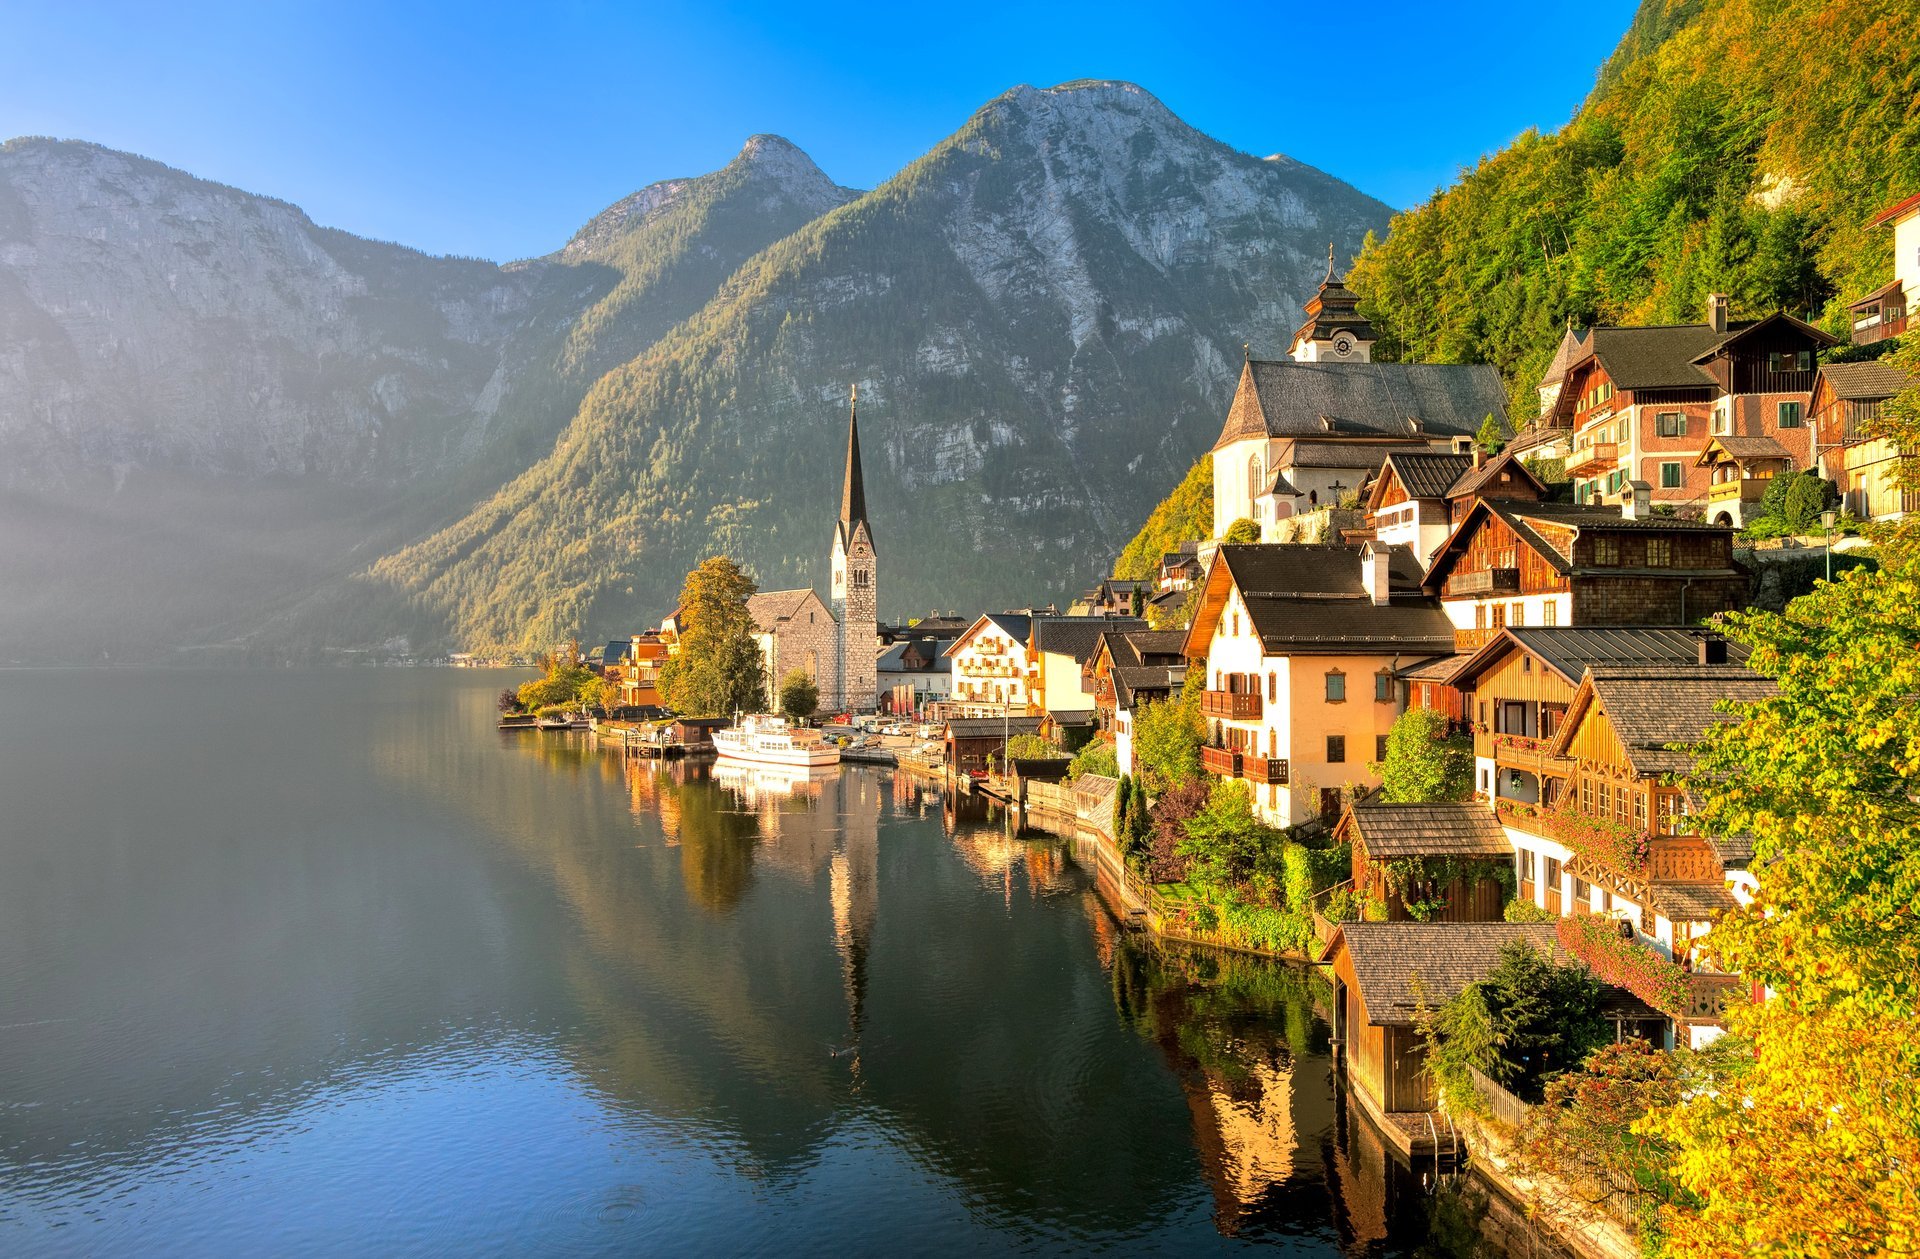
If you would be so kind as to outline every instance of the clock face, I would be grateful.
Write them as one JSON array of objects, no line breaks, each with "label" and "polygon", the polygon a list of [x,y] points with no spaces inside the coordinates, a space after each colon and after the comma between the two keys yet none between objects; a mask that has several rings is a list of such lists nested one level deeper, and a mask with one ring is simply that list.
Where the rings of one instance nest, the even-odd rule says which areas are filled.
[{"label": "clock face", "polygon": [[1354,341],[1348,336],[1343,334],[1334,338],[1333,349],[1337,355],[1346,356],[1352,352]]}]

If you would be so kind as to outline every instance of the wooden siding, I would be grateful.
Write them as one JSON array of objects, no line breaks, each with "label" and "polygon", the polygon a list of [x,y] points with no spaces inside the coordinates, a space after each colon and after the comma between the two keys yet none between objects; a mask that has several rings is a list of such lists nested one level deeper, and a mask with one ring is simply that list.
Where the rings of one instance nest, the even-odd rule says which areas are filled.
[{"label": "wooden siding", "polygon": [[1462,579],[1469,575],[1496,569],[1519,569],[1518,592],[1501,592],[1507,597],[1529,594],[1564,592],[1567,588],[1567,579],[1529,545],[1522,543],[1511,528],[1496,516],[1488,515],[1482,517],[1467,540],[1465,548],[1455,561],[1444,585],[1444,595],[1448,597],[1479,597],[1485,592],[1461,590]]},{"label": "wooden siding", "polygon": [[[1504,920],[1504,898],[1502,885],[1498,879],[1490,875],[1482,878],[1455,878],[1439,891],[1448,904],[1426,922],[1495,922]],[[1385,869],[1367,853],[1364,841],[1356,839],[1352,846],[1351,876],[1356,887],[1385,905],[1387,922],[1414,921],[1401,895],[1388,890]],[[1488,864],[1511,865],[1511,858],[1487,858]]]},{"label": "wooden siding", "polygon": [[1403,1026],[1384,1027],[1383,1051],[1385,1098],[1384,1109],[1389,1112],[1425,1112],[1433,1110],[1437,1104],[1433,1082],[1425,1067],[1426,1045],[1416,1028]]},{"label": "wooden siding", "polygon": [[[1495,758],[1494,734],[1503,731],[1496,719],[1502,702],[1514,702],[1566,706],[1571,700],[1576,688],[1528,652],[1514,647],[1502,662],[1478,679],[1473,688],[1471,707],[1475,731],[1474,751],[1477,758]],[[1541,737],[1539,729],[1522,732],[1530,737]]]},{"label": "wooden siding", "polygon": [[1740,576],[1704,579],[1691,578],[1682,570],[1668,576],[1589,575],[1574,583],[1572,625],[1672,625],[1697,623],[1710,615],[1742,607],[1746,600],[1747,580]]}]

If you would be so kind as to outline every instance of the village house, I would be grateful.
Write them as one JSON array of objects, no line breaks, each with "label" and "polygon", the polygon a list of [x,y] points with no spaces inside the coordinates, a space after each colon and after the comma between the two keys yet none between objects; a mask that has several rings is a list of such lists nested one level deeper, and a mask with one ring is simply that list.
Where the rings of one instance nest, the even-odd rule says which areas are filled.
[{"label": "village house", "polygon": [[[1423,1011],[1432,1011],[1492,974],[1506,945],[1521,941],[1565,966],[1570,960],[1552,924],[1372,922],[1343,923],[1322,951],[1320,961],[1329,968],[1332,984],[1332,1042],[1356,1097],[1386,1134],[1404,1150],[1429,1131],[1424,1118],[1439,1107],[1438,1093],[1426,1065],[1427,1043],[1418,1024]],[[1628,993],[1605,987],[1600,1005],[1622,1039],[1659,1027],[1656,1015]]]},{"label": "village house", "polygon": [[1452,628],[1437,600],[1421,592],[1418,562],[1409,550],[1370,543],[1222,545],[1213,560],[1184,650],[1192,668],[1206,671],[1202,710],[1210,731],[1202,766],[1213,776],[1250,782],[1255,809],[1265,821],[1284,826],[1339,818],[1350,788],[1378,784],[1368,765],[1382,758],[1386,734],[1402,708],[1395,672],[1399,665],[1452,651]]},{"label": "village house", "polygon": [[1547,423],[1571,431],[1573,448],[1565,469],[1573,479],[1576,503],[1626,500],[1635,481],[1650,485],[1652,502],[1687,507],[1721,523],[1739,524],[1765,486],[1711,480],[1701,458],[1711,438],[1774,439],[1795,470],[1813,464],[1808,421],[1817,354],[1837,340],[1823,331],[1784,313],[1753,321],[1730,321],[1726,296],[1710,296],[1706,321],[1700,324],[1591,328],[1559,387]]},{"label": "village house", "polygon": [[964,714],[982,716],[1008,709],[1025,714],[1028,706],[1027,643],[1031,635],[1031,615],[1023,612],[984,613],[944,651],[952,672],[950,695],[954,711]]},{"label": "village house", "polygon": [[1322,505],[1332,505],[1349,492],[1357,493],[1389,453],[1451,450],[1456,439],[1473,437],[1489,414],[1505,422],[1507,396],[1497,371],[1489,365],[1372,363],[1374,332],[1357,310],[1357,298],[1334,273],[1331,265],[1317,295],[1307,303],[1307,322],[1295,335],[1287,361],[1247,360],[1223,428],[1212,452],[1214,479],[1213,538],[1222,538],[1236,520],[1253,519],[1265,532],[1281,518]]},{"label": "village house", "polygon": [[1670,780],[1690,769],[1690,754],[1669,746],[1697,743],[1711,723],[1730,719],[1715,708],[1719,700],[1750,701],[1773,694],[1774,684],[1744,667],[1745,649],[1701,628],[1510,628],[1476,652],[1453,675],[1474,719],[1476,799],[1495,810],[1513,850],[1518,898],[1558,915],[1604,915],[1628,924],[1619,934],[1657,955],[1687,994],[1685,1003],[1665,1011],[1695,1044],[1716,1033],[1720,1000],[1738,981],[1697,969],[1693,949],[1715,917],[1753,889],[1743,843],[1695,834],[1683,789]]},{"label": "village house", "polygon": [[1116,615],[1120,616],[1139,615],[1149,597],[1156,592],[1152,580],[1109,577],[1091,589],[1083,593],[1070,609],[1080,615]]},{"label": "village house", "polygon": [[1374,539],[1388,546],[1407,546],[1423,563],[1429,561],[1478,497],[1537,503],[1548,496],[1547,487],[1521,461],[1505,453],[1490,458],[1469,441],[1470,452],[1401,452],[1388,455],[1373,480],[1367,505],[1368,523]]},{"label": "village house", "polygon": [[646,633],[608,642],[602,653],[600,672],[606,687],[606,705],[609,709],[660,706],[662,702],[657,689],[660,668],[668,657],[667,645],[657,633]]},{"label": "village house", "polygon": [[1148,630],[1145,620],[1118,616],[1033,616],[1028,647],[1028,714],[1045,718],[1044,734],[1070,749],[1083,744],[1094,731],[1096,711],[1095,698],[1087,668],[1105,633]]},{"label": "village house", "polygon": [[1813,395],[1812,411],[1820,474],[1840,486],[1845,509],[1860,520],[1892,520],[1920,508],[1920,493],[1906,484],[1916,452],[1902,449],[1897,442],[1874,434],[1873,427],[1886,400],[1914,383],[1904,373],[1881,360],[1822,365]]},{"label": "village house", "polygon": [[929,636],[898,640],[880,653],[877,664],[881,711],[895,714],[914,714],[927,704],[943,701],[951,694],[953,673],[945,654],[946,641]]},{"label": "village house", "polygon": [[1041,728],[1040,717],[1014,716],[952,718],[945,724],[945,763],[950,772],[964,774],[992,769],[1005,770],[1006,750],[1009,741],[1023,735],[1038,735]]},{"label": "village house", "polygon": [[1459,651],[1473,650],[1507,626],[1684,624],[1741,606],[1746,599],[1747,579],[1734,564],[1730,528],[1651,512],[1647,487],[1638,486],[1623,509],[1586,505],[1515,502],[1483,498],[1475,501],[1433,559],[1424,579],[1427,592],[1438,596],[1454,629]]},{"label": "village house", "polygon": [[1187,662],[1183,653],[1186,636],[1185,630],[1165,631],[1105,631],[1085,671],[1094,697],[1096,732],[1114,741],[1116,760],[1122,773],[1133,774],[1132,747],[1134,722],[1140,704],[1169,700],[1183,686]]},{"label": "village house", "polygon": [[1893,237],[1894,278],[1849,305],[1852,322],[1852,343],[1859,345],[1872,344],[1888,338],[1900,336],[1906,331],[1911,304],[1920,294],[1920,193],[1916,193],[1882,211],[1869,222],[1871,227],[1889,226]]},{"label": "village house", "polygon": [[1204,567],[1198,557],[1198,541],[1181,543],[1179,550],[1163,554],[1156,571],[1155,593],[1183,592],[1203,577]]},{"label": "village house", "polygon": [[1474,802],[1393,803],[1371,798],[1350,803],[1335,830],[1335,839],[1352,845],[1351,885],[1355,895],[1379,907],[1385,921],[1411,921],[1417,916],[1408,908],[1410,899],[1428,908],[1425,922],[1502,922],[1507,898],[1504,878],[1513,868],[1514,852],[1496,815],[1485,804]]}]

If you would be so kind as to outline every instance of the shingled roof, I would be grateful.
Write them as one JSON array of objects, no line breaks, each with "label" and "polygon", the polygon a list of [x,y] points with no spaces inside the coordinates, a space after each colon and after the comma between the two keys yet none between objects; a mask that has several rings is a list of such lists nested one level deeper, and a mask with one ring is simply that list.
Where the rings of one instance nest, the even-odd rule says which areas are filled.
[{"label": "shingled roof", "polygon": [[1566,330],[1553,358],[1540,382],[1543,387],[1560,383],[1573,363],[1582,357],[1590,333],[1588,329],[1569,326]]},{"label": "shingled roof", "polygon": [[1339,831],[1346,838],[1359,838],[1370,858],[1389,858],[1407,856],[1442,856],[1512,858],[1513,850],[1498,819],[1488,806],[1472,802],[1450,803],[1375,803],[1350,807]]},{"label": "shingled roof", "polygon": [[1567,955],[1558,947],[1554,923],[1412,923],[1354,922],[1342,924],[1322,954],[1327,961],[1343,948],[1348,953],[1369,1021],[1376,1025],[1411,1025],[1420,1009],[1435,1009],[1471,985],[1486,979],[1498,963],[1501,949],[1511,942],[1524,942],[1564,963]]},{"label": "shingled roof", "polygon": [[1655,883],[1651,887],[1653,907],[1674,922],[1694,922],[1709,921],[1719,913],[1738,908],[1738,901],[1722,883],[1703,884]]},{"label": "shingled roof", "polygon": [[1186,668],[1182,666],[1148,666],[1116,668],[1113,672],[1117,708],[1131,710],[1140,699],[1167,695],[1183,685]]},{"label": "shingled roof", "polygon": [[[1445,498],[1456,483],[1473,470],[1473,457],[1469,454],[1433,452],[1396,452],[1387,455],[1382,471],[1391,474],[1410,498]],[[1375,486],[1383,485],[1387,478],[1383,474]]]},{"label": "shingled roof", "polygon": [[[1596,701],[1605,713],[1636,775],[1645,776],[1686,773],[1691,766],[1691,756],[1683,747],[1702,741],[1709,726],[1738,719],[1715,708],[1721,700],[1748,704],[1777,694],[1776,683],[1738,664],[1589,668],[1570,702],[1566,718],[1552,748],[1553,756],[1570,756],[1570,743],[1588,708]],[[1667,745],[1682,745],[1677,751]]]},{"label": "shingled roof", "polygon": [[1777,439],[1765,436],[1727,436],[1714,436],[1696,461],[1700,466],[1716,462],[1712,457],[1717,450],[1737,461],[1761,459],[1778,460],[1791,460],[1792,456]]},{"label": "shingled roof", "polygon": [[[1523,541],[1561,575],[1574,572],[1570,556],[1552,543],[1535,525],[1549,525],[1576,531],[1722,532],[1731,535],[1731,527],[1662,514],[1636,519],[1628,518],[1617,508],[1594,504],[1539,503],[1480,498],[1460,521],[1448,539],[1434,555],[1426,575],[1427,588],[1437,591],[1451,568],[1451,562],[1466,544],[1482,512],[1499,517]],[[1671,572],[1731,573],[1736,570],[1675,570]]]},{"label": "shingled roof", "polygon": [[1904,373],[1882,361],[1826,364],[1818,370],[1837,399],[1849,401],[1876,401],[1890,397],[1912,383]]},{"label": "shingled roof", "polygon": [[1042,617],[1033,619],[1031,644],[1032,650],[1069,656],[1077,662],[1084,663],[1094,655],[1103,634],[1116,631],[1147,630],[1146,620],[1129,617]]},{"label": "shingled roof", "polygon": [[[1452,681],[1466,684],[1515,647],[1528,651],[1573,686],[1578,686],[1588,667],[1631,666],[1697,666],[1702,640],[1720,640],[1718,633],[1699,627],[1508,627],[1487,642],[1471,656],[1457,660]],[[1737,666],[1745,661],[1750,650],[1742,644],[1725,641],[1728,660]]]},{"label": "shingled roof", "polygon": [[1494,478],[1504,476],[1519,476],[1532,486],[1537,494],[1546,495],[1547,488],[1532,471],[1528,469],[1513,450],[1509,449],[1492,458],[1484,461],[1478,469],[1469,467],[1445,493],[1447,499],[1458,499],[1477,495],[1491,485],[1497,484]]},{"label": "shingled roof", "polygon": [[1489,413],[1505,418],[1506,394],[1496,369],[1490,366],[1386,363],[1333,363],[1251,360],[1244,365],[1240,384],[1216,448],[1246,437],[1309,438],[1334,434],[1411,439],[1473,435]]},{"label": "shingled roof", "polygon": [[1748,323],[1731,325],[1725,334],[1706,324],[1593,328],[1588,339],[1585,357],[1597,358],[1617,390],[1633,390],[1653,388],[1715,388],[1715,382],[1693,361],[1729,338],[1733,330],[1752,326]]},{"label": "shingled roof", "polygon": [[[1406,546],[1388,547],[1390,601],[1376,606],[1361,583],[1361,544],[1253,544],[1220,546],[1217,561],[1238,591],[1267,654],[1338,654],[1344,652],[1401,652],[1420,655],[1442,654],[1452,649],[1453,628],[1437,601],[1419,593],[1420,565]],[[1189,650],[1205,618],[1198,616],[1189,631]]]}]

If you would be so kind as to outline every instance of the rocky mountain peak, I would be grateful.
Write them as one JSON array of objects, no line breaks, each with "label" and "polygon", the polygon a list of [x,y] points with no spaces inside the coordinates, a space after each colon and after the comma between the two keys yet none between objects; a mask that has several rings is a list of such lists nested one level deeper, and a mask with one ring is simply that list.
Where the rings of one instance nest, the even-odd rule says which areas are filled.
[{"label": "rocky mountain peak", "polygon": [[786,138],[772,134],[756,134],[747,140],[728,169],[741,171],[754,179],[775,184],[789,198],[822,212],[851,199],[858,191],[839,186],[801,149]]}]

